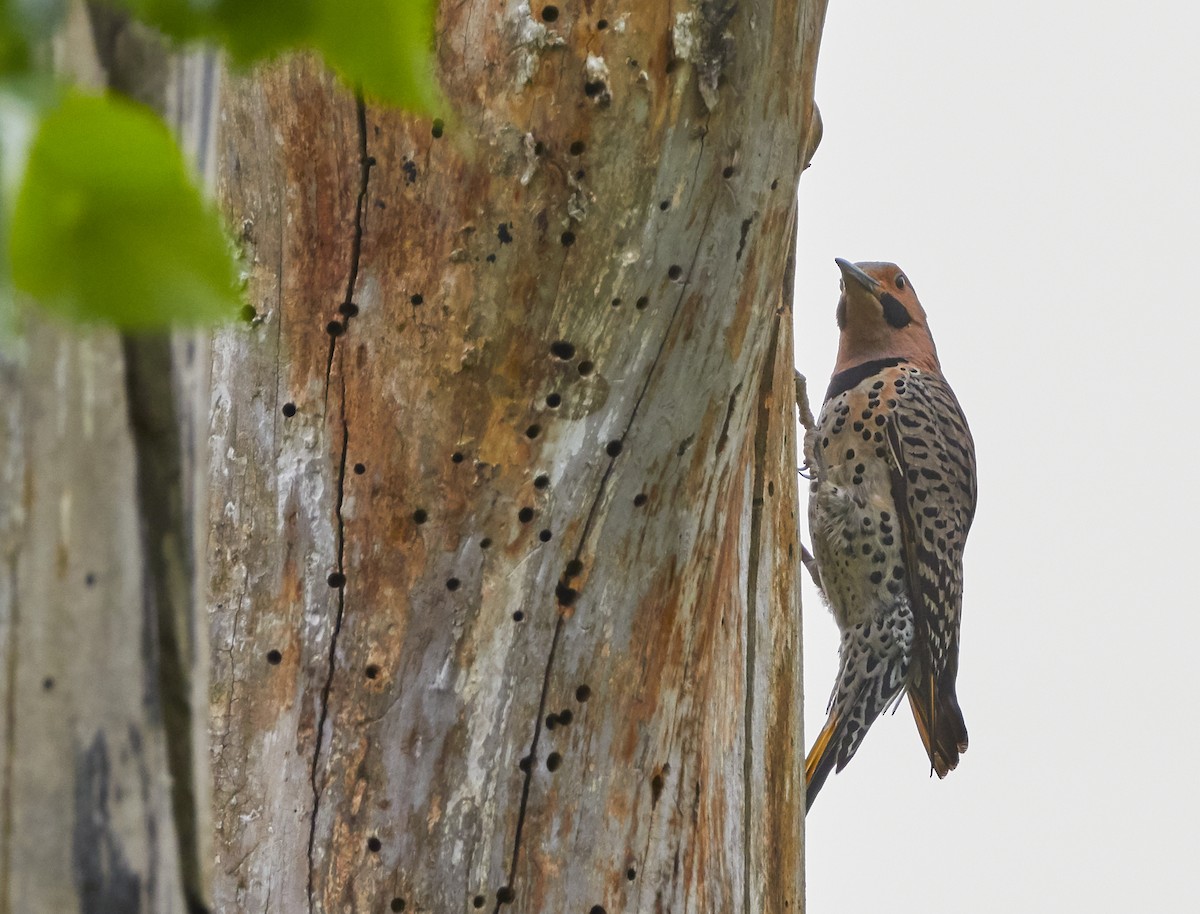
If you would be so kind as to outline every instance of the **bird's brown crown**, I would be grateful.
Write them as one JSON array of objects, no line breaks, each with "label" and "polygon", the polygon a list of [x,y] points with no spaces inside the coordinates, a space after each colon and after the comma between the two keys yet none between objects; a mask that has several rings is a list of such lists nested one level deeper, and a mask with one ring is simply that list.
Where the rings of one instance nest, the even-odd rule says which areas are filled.
[{"label": "bird's brown crown", "polygon": [[940,373],[940,365],[924,311],[908,278],[896,264],[881,262],[864,262],[853,264],[838,258],[837,263],[842,273],[842,292],[837,308],[837,319],[841,334],[835,374],[875,360],[902,358],[924,370]]}]

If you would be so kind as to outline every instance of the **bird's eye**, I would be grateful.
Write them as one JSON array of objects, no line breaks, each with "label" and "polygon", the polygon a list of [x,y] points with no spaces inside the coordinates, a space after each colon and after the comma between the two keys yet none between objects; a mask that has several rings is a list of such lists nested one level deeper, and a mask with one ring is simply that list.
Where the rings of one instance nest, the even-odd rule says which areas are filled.
[{"label": "bird's eye", "polygon": [[898,290],[903,290],[906,286],[907,282],[905,276],[902,274],[898,274],[895,279],[895,284]]}]

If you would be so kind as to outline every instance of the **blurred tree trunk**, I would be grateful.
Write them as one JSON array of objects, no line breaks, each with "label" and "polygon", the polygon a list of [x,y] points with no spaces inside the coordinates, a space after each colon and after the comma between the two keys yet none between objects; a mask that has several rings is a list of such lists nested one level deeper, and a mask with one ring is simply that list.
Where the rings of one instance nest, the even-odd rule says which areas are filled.
[{"label": "blurred tree trunk", "polygon": [[824,3],[774,0],[549,5],[471,0],[442,4],[439,26],[440,79],[450,101],[444,126],[356,101],[310,60],[294,59],[225,84],[218,147],[221,203],[246,243],[251,305],[245,323],[214,340],[211,443],[212,759],[216,797],[215,904],[224,911],[559,911],[792,912],[802,909],[803,787],[790,290],[785,289],[796,215],[795,186],[812,142],[812,79]]},{"label": "blurred tree trunk", "polygon": [[[196,338],[123,338],[113,331],[65,326],[31,311],[20,338],[0,346],[0,698],[3,750],[0,760],[0,912],[205,912],[210,800],[204,758],[206,715],[192,712],[206,690],[207,652],[198,644],[195,508],[204,483],[195,431],[208,412],[198,413],[195,398],[207,390],[207,347]],[[168,91],[170,85],[204,87],[193,71],[213,68],[201,58],[172,59],[160,42],[124,17],[73,6],[53,51],[62,69],[83,85],[110,87],[159,109],[179,131],[185,148],[197,153],[202,113],[186,103],[193,93]]]}]

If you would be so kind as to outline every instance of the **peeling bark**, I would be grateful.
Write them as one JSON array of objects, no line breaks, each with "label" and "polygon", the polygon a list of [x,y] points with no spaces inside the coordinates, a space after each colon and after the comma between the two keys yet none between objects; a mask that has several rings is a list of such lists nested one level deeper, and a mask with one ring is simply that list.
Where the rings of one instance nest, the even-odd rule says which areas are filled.
[{"label": "peeling bark", "polygon": [[[824,4],[769,2],[636,5],[596,0],[547,20],[525,2],[443,4],[439,26],[441,82],[455,110],[442,127],[356,100],[309,59],[292,59],[226,84],[218,146],[221,202],[246,241],[254,319],[214,340],[211,485],[212,700],[218,909],[288,911],[629,910],[794,912],[802,909],[802,753],[790,299],[783,287],[794,236],[796,183],[810,147],[812,73]],[[681,13],[698,15],[695,59],[679,54],[672,32]]]}]

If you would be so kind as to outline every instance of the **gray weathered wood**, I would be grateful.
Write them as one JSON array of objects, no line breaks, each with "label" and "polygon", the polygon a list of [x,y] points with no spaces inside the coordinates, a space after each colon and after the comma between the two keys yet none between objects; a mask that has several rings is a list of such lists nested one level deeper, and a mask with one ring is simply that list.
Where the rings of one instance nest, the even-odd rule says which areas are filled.
[{"label": "gray weathered wood", "polygon": [[182,911],[158,682],[156,620],[145,613],[134,452],[129,432],[120,341],[111,331],[85,334],[32,319],[25,332],[23,360],[6,355],[0,397],[5,403],[5,425],[0,447],[5,502],[0,507],[4,563],[0,573],[0,618],[4,618],[1,679],[5,684],[4,761],[0,778],[0,911]]},{"label": "gray weathered wood", "polygon": [[551,23],[524,2],[443,4],[438,28],[441,81],[454,106],[443,127],[356,101],[310,60],[294,59],[226,84],[219,141],[219,197],[246,242],[253,319],[214,340],[210,498],[216,902],[222,910],[318,911],[629,910],[788,912],[802,909],[802,761],[790,302],[782,289],[794,232],[796,183],[812,144],[812,78],[824,3],[565,4]]}]

